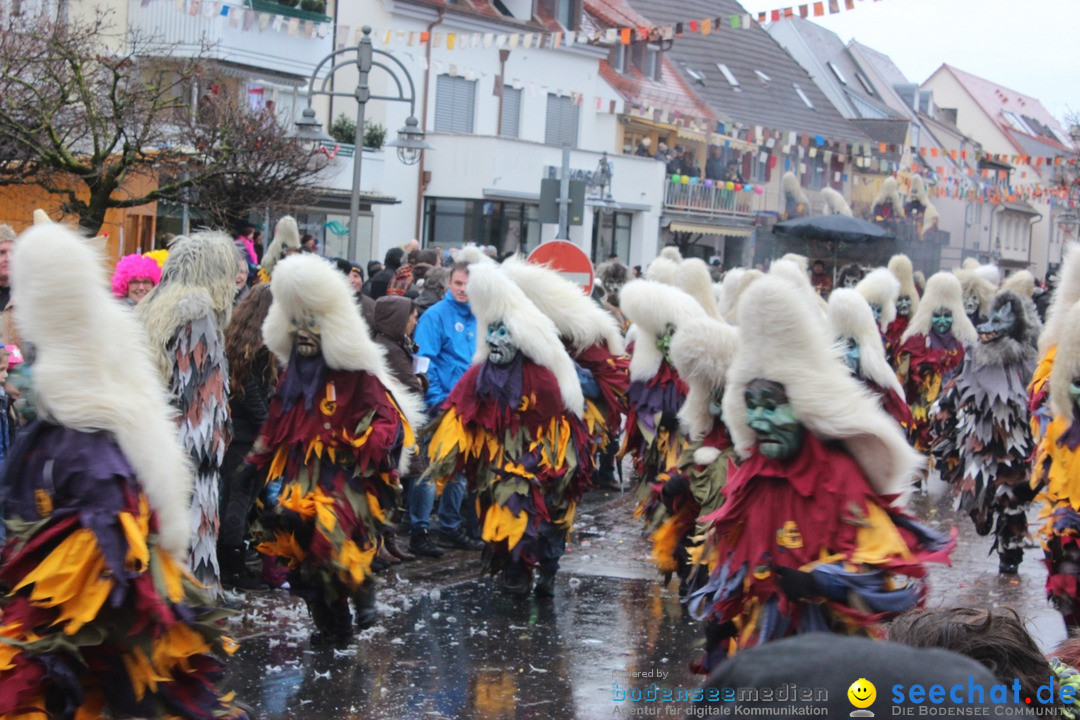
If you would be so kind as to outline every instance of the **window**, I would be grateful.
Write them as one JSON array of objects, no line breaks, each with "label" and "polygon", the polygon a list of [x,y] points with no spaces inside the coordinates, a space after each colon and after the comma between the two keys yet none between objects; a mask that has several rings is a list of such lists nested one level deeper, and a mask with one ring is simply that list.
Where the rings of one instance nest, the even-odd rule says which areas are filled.
[{"label": "window", "polygon": [[814,107],[810,100],[798,84],[793,84],[794,89],[800,98],[809,109],[814,109]]},{"label": "window", "polygon": [[658,48],[650,47],[647,48],[646,61],[646,65],[642,72],[649,78],[658,81],[661,79],[661,67],[660,52]]},{"label": "window", "polygon": [[685,67],[685,69],[689,77],[690,77],[701,85],[705,85],[706,78],[704,74],[694,69],[689,67]]},{"label": "window", "polygon": [[828,61],[827,64],[830,69],[836,77],[843,85],[847,85],[847,80],[841,71],[835,63],[831,61]]},{"label": "window", "polygon": [[764,83],[768,84],[771,80],[770,76],[763,72],[759,70],[755,70],[754,72],[760,80]]},{"label": "window", "polygon": [[765,152],[760,150],[752,152],[751,167],[749,181],[753,183],[767,183],[770,179],[770,173],[768,167],[769,160],[771,156]]},{"label": "window", "polygon": [[624,263],[629,263],[629,256],[632,220],[632,213],[615,211],[611,213],[598,212],[593,227],[592,260],[595,265],[605,261],[613,254],[617,255],[620,261]]},{"label": "window", "polygon": [[620,43],[612,47],[608,60],[610,65],[616,72],[623,73],[626,71],[626,46]]},{"label": "window", "polygon": [[856,72],[856,77],[864,89],[869,95],[874,96],[875,94],[874,90],[865,76],[860,72]]},{"label": "window", "polygon": [[522,95],[522,90],[513,88],[507,85],[502,86],[502,109],[499,126],[499,135],[506,137],[520,137],[520,114]]},{"label": "window", "polygon": [[574,30],[577,28],[576,17],[576,0],[556,0],[555,15],[555,19],[567,30]]},{"label": "window", "polygon": [[804,159],[807,170],[805,177],[804,186],[812,190],[821,190],[826,184],[826,169],[822,152],[812,158],[808,157]]},{"label": "window", "polygon": [[538,206],[533,204],[484,200],[472,200],[448,198],[426,198],[425,205],[424,245],[429,246],[436,243],[441,247],[460,247],[468,242],[494,246],[499,249],[500,255],[520,251],[526,254],[539,245],[541,229]]},{"label": "window", "polygon": [[443,132],[472,133],[475,102],[475,82],[464,78],[441,75],[437,79],[434,130]]},{"label": "window", "polygon": [[566,144],[576,148],[578,132],[578,108],[571,97],[548,94],[546,115],[545,144],[561,147]]},{"label": "window", "polygon": [[716,65],[730,85],[737,88],[740,84],[726,64],[717,62]]}]

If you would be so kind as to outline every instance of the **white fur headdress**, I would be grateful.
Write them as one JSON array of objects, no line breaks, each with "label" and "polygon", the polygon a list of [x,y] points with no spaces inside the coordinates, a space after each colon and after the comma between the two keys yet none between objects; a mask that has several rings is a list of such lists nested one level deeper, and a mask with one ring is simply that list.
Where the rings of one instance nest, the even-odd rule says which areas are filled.
[{"label": "white fur headdress", "polygon": [[681,258],[676,260],[663,253],[648,264],[643,275],[645,279],[661,283],[672,286],[677,286],[677,279],[680,266],[682,262]]},{"label": "white fur headdress", "polygon": [[178,236],[171,242],[168,256],[162,268],[161,280],[136,307],[135,313],[145,326],[159,371],[167,384],[171,384],[174,361],[165,350],[180,326],[211,314],[215,318],[219,330],[223,331],[230,315],[236,292],[235,281],[239,251],[231,238],[223,233],[211,231],[200,231],[188,236]]},{"label": "white fur headdress", "polygon": [[869,305],[877,305],[882,309],[879,323],[881,330],[885,330],[896,317],[896,301],[899,297],[900,283],[887,268],[876,268],[870,272],[857,284],[856,289]]},{"label": "white fur headdress", "polygon": [[973,325],[964,312],[962,291],[959,279],[951,272],[941,271],[932,276],[928,281],[917,312],[912,315],[909,324],[902,337],[902,342],[917,334],[929,335],[932,316],[937,309],[943,307],[951,311],[953,320],[951,332],[963,345],[977,341],[977,333]]},{"label": "white fur headdress", "polygon": [[986,272],[979,269],[986,266],[978,266],[974,268],[960,268],[953,271],[960,282],[962,290],[962,298],[973,293],[978,297],[979,303],[978,314],[985,316],[989,313],[997,287],[996,283],[991,282]]},{"label": "white fur headdress", "polygon": [[1046,322],[1039,340],[1039,355],[1045,354],[1050,347],[1057,343],[1066,323],[1071,319],[1070,312],[1072,308],[1080,299],[1080,242],[1068,242],[1063,251],[1063,260],[1058,273],[1058,280],[1046,316]]},{"label": "white fur headdress", "polygon": [[1049,380],[1050,406],[1054,417],[1073,418],[1073,400],[1069,392],[1071,383],[1080,375],[1080,301],[1064,311],[1069,321],[1062,325],[1054,363]]},{"label": "white fur headdress", "polygon": [[634,280],[625,285],[620,295],[620,306],[626,316],[636,327],[636,336],[630,366],[631,381],[645,381],[654,377],[661,367],[663,356],[655,341],[664,334],[668,324],[677,329],[681,323],[696,317],[704,317],[705,313],[698,302],[677,288],[648,280]]},{"label": "white fur headdress", "polygon": [[831,293],[828,302],[828,314],[830,325],[836,338],[853,337],[859,345],[860,371],[862,376],[882,387],[894,389],[903,400],[905,396],[903,388],[896,374],[887,362],[879,331],[874,321],[873,312],[864,296],[854,289],[838,288]]},{"label": "white fur headdress", "polygon": [[1031,272],[1024,270],[1019,270],[1008,276],[1001,285],[1001,290],[1013,292],[1022,298],[1032,298],[1034,292],[1035,280]]},{"label": "white fur headdress", "polygon": [[276,265],[284,258],[287,248],[298,252],[301,247],[301,240],[298,226],[296,220],[291,216],[284,216],[276,222],[273,239],[263,255],[262,268],[271,278]]},{"label": "white fur headdress", "polygon": [[738,345],[738,331],[726,323],[707,317],[698,317],[686,321],[679,326],[671,341],[670,350],[671,361],[679,375],[689,385],[689,392],[679,412],[679,418],[691,440],[700,440],[711,428],[714,422],[709,407],[714,391],[723,388]]},{"label": "white fur headdress", "polygon": [[548,369],[554,374],[559,386],[565,409],[581,418],[584,411],[584,398],[574,362],[567,353],[559,337],[559,332],[554,322],[536,307],[525,294],[498,265],[480,262],[471,266],[467,290],[470,304],[477,321],[477,346],[473,363],[482,363],[488,358],[489,348],[485,340],[487,329],[490,324],[502,321],[509,331],[513,341],[524,355],[535,363]]},{"label": "white fur headdress", "polygon": [[836,214],[851,217],[853,216],[852,210],[843,195],[831,187],[826,187],[821,190],[821,195],[825,202],[826,215]]},{"label": "white fur headdress", "polygon": [[913,266],[909,257],[903,254],[898,254],[889,259],[888,268],[898,280],[900,285],[899,296],[907,296],[911,302],[909,318],[913,316],[918,310],[920,299],[914,280]]},{"label": "white fur headdress", "polygon": [[779,278],[767,277],[749,288],[739,310],[739,326],[755,330],[740,334],[740,344],[728,376],[723,402],[723,416],[738,452],[746,457],[756,444],[755,434],[747,424],[745,394],[748,384],[755,379],[769,380],[783,385],[796,417],[808,431],[824,441],[840,441],[864,471],[872,488],[882,495],[904,494],[922,463],[920,456],[911,448],[898,424],[882,410],[877,400],[848,372],[828,331],[817,322],[798,290]]},{"label": "white fur headdress", "polygon": [[513,256],[502,263],[503,270],[537,308],[553,321],[561,336],[569,341],[574,350],[581,351],[603,341],[613,355],[625,355],[625,346],[617,320],[584,293],[580,287],[548,267],[531,263]]},{"label": "white fur headdress", "polygon": [[708,316],[717,319],[722,319],[713,291],[711,273],[708,265],[699,258],[684,259],[677,247],[669,246],[663,249],[658,257],[653,260],[646,269],[645,279],[659,282],[676,287],[697,300]]},{"label": "white fur headdress", "polygon": [[375,376],[388,390],[412,427],[418,429],[424,424],[423,401],[398,382],[388,370],[382,347],[372,340],[347,278],[328,262],[314,255],[296,254],[281,260],[277,265],[270,284],[273,300],[263,325],[263,336],[267,346],[284,366],[289,362],[295,338],[295,326],[308,317],[313,317],[320,329],[321,351],[327,365],[330,369],[362,371]]},{"label": "white fur headdress", "polygon": [[452,253],[455,263],[462,262],[471,265],[478,263],[493,265],[497,263],[488,255],[480,247],[473,243],[468,243],[454,253]]},{"label": "white fur headdress", "polygon": [[127,308],[113,298],[104,278],[103,257],[83,239],[61,225],[49,223],[31,227],[17,239],[12,259],[13,305],[24,340],[37,348],[34,366],[35,400],[41,417],[71,428],[112,433],[157,514],[161,547],[180,561],[186,557],[190,530],[188,512],[194,477],[187,455],[180,446],[174,413],[151,356],[144,331]]},{"label": "white fur headdress", "polygon": [[808,198],[795,174],[791,171],[786,171],[783,175],[781,181],[782,189],[785,194],[794,197],[796,201],[808,209],[810,204]]},{"label": "white fur headdress", "polygon": [[802,293],[807,303],[818,309],[819,313],[815,318],[822,322],[825,318],[826,306],[825,300],[814,289],[805,268],[800,266],[797,260],[788,258],[793,257],[802,257],[786,255],[770,264],[769,276],[780,278],[787,282]]},{"label": "white fur headdress", "polygon": [[736,320],[738,303],[741,296],[749,285],[765,275],[758,269],[734,268],[725,274],[722,284],[721,296],[718,306],[721,315],[729,322],[734,324]]},{"label": "white fur headdress", "polygon": [[904,211],[898,189],[898,185],[896,179],[892,177],[888,177],[882,183],[880,191],[873,201],[873,207],[883,204],[886,199],[891,202],[894,212],[899,217],[904,217]]}]

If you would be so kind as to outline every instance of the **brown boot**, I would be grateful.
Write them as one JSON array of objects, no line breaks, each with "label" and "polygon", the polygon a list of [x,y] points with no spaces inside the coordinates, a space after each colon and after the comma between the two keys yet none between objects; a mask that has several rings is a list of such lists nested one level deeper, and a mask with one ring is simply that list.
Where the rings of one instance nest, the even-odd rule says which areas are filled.
[{"label": "brown boot", "polygon": [[402,561],[398,558],[390,553],[385,543],[380,546],[375,559],[381,560],[384,563],[389,566],[400,564]]},{"label": "brown boot", "polygon": [[386,534],[384,538],[384,545],[389,554],[401,561],[411,561],[417,558],[408,552],[397,543],[397,536],[392,532]]}]

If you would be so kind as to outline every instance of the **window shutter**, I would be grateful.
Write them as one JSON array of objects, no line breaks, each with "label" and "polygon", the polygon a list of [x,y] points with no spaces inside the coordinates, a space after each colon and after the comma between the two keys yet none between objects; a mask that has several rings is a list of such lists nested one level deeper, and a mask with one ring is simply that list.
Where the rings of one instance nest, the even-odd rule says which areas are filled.
[{"label": "window shutter", "polygon": [[445,132],[473,133],[473,116],[475,104],[475,82],[459,77],[441,75],[437,77],[435,119],[435,130]]},{"label": "window shutter", "polygon": [[517,89],[504,85],[502,89],[502,113],[499,130],[500,135],[507,137],[520,137],[520,114],[522,93],[522,89]]},{"label": "window shutter", "polygon": [[576,148],[578,132],[578,108],[574,103],[571,97],[562,97],[549,93],[547,101],[545,139],[545,144],[560,146],[567,144]]}]

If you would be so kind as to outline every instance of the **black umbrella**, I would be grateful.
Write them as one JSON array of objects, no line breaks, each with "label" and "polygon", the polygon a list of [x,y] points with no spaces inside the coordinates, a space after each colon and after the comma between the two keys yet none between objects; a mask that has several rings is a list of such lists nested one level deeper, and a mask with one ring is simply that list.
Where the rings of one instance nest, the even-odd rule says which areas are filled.
[{"label": "black umbrella", "polygon": [[803,239],[830,242],[860,243],[894,238],[893,234],[874,224],[857,218],[834,214],[779,222],[774,227],[775,232],[786,235]]}]

